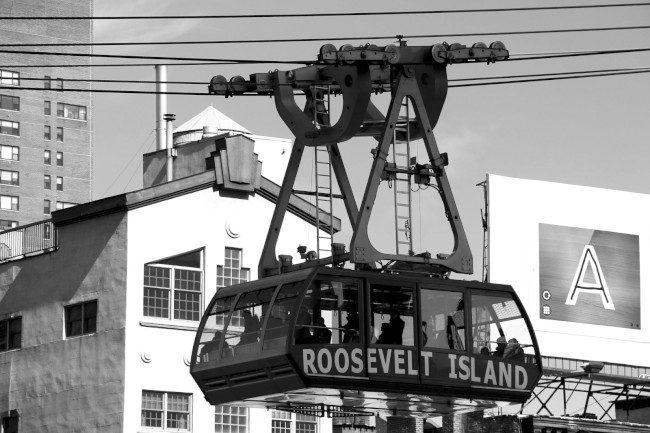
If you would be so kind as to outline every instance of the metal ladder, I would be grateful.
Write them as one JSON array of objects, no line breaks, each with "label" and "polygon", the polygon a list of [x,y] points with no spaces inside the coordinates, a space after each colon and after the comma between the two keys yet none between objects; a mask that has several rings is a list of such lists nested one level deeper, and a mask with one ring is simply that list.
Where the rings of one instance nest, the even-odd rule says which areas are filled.
[{"label": "metal ladder", "polygon": [[[318,257],[321,258],[331,255],[332,250],[333,230],[333,210],[332,201],[333,197],[332,188],[332,169],[329,152],[327,146],[317,146],[314,148],[316,207],[317,249]],[[313,85],[312,92],[314,104],[314,123],[318,128],[331,126],[329,114],[330,110],[330,90],[329,86],[323,86]]]},{"label": "metal ladder", "polygon": [[[396,254],[413,255],[412,229],[411,188],[412,180],[410,174],[397,172],[393,181],[393,185],[395,208],[395,220]],[[396,169],[402,169],[407,170],[412,166],[411,155],[410,134],[411,108],[407,97],[402,102],[398,121],[393,136],[392,157]],[[398,132],[404,133],[404,139],[398,139]]]}]

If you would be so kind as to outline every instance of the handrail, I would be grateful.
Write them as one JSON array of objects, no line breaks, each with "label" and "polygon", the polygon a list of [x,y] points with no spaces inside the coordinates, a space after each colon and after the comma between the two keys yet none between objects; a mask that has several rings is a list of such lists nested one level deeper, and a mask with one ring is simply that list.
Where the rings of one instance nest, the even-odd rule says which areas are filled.
[{"label": "handrail", "polygon": [[58,241],[57,230],[51,219],[16,227],[0,232],[0,262],[4,262],[21,258],[25,256],[43,253],[57,249],[58,245]]}]

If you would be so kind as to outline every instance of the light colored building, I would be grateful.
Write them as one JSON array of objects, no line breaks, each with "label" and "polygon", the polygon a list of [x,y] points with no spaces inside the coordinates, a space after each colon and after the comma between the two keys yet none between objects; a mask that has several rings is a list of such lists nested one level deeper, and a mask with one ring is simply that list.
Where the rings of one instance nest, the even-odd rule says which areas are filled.
[{"label": "light colored building", "polygon": [[[39,432],[272,432],[294,433],[331,431],[331,420],[297,415],[285,412],[209,406],[189,373],[190,356],[200,316],[218,288],[256,278],[258,261],[280,186],[258,173],[261,161],[263,174],[284,169],[291,144],[284,140],[255,139],[255,152],[264,143],[266,154],[278,153],[279,157],[258,158],[251,150],[252,137],[240,135],[223,135],[177,146],[174,181],[157,183],[158,173],[166,171],[159,151],[145,156],[145,188],[54,212],[52,218],[57,244],[48,251],[0,264],[0,412],[6,431]],[[295,254],[302,234],[313,229],[315,208],[294,195],[285,223],[295,228],[280,238],[278,254]],[[223,172],[220,158],[230,162],[229,172]],[[242,166],[252,170],[242,173]]]},{"label": "light colored building", "polygon": [[[89,89],[90,70],[91,58],[87,56],[69,57],[11,53],[0,53],[0,147],[0,230],[28,224],[48,218],[52,211],[91,200],[91,162],[92,156],[91,93],[79,89]],[[16,17],[26,16],[61,17],[71,16],[89,19],[35,20],[5,19],[0,29],[0,42],[4,44],[27,44],[76,43],[87,44],[92,42],[92,1],[74,2],[67,0],[38,1],[34,0],[1,2],[0,7],[3,16]],[[54,51],[87,54],[92,53],[89,45],[58,47]],[[5,47],[11,50],[47,51],[40,48],[21,46]],[[68,67],[72,64],[89,67]]]}]

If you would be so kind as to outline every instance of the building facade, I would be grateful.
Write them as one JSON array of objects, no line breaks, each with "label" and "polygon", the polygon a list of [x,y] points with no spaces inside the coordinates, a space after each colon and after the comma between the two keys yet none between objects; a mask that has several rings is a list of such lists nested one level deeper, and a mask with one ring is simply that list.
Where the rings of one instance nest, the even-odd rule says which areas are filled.
[{"label": "building facade", "polygon": [[[91,161],[92,155],[91,92],[78,90],[91,88],[88,81],[91,77],[91,58],[87,56],[70,57],[14,53],[0,53],[0,144],[0,230],[28,224],[48,218],[52,211],[89,201],[91,197]],[[0,2],[2,16],[21,17],[86,17],[90,19],[58,20],[4,20],[0,30],[0,40],[4,44],[92,43],[92,1],[55,0],[46,2],[38,0],[15,0]],[[49,51],[91,54],[91,46],[59,46]],[[7,48],[19,51],[48,52],[46,47],[16,46]],[[70,67],[74,64],[89,67]]]},{"label": "building facade", "polygon": [[[201,315],[218,288],[256,278],[257,266],[279,186],[264,177],[253,177],[250,185],[233,189],[225,187],[209,157],[223,156],[213,138],[192,144],[203,156],[204,169],[137,191],[87,203],[52,213],[57,242],[56,249],[0,264],[0,414],[5,431],[37,432],[264,432],[293,433],[331,431],[331,420],[271,410],[256,410],[233,406],[214,407],[207,403],[189,373],[191,351]],[[300,236],[313,228],[314,206],[294,196],[290,212],[284,222],[295,229],[279,240],[279,253],[291,254],[301,242]],[[235,166],[258,166],[237,160]],[[181,155],[176,160],[178,168],[184,167]],[[237,145],[242,137],[227,137]],[[265,160],[270,165],[287,164]],[[251,154],[241,157],[258,159]],[[148,164],[155,171],[157,164]]]}]

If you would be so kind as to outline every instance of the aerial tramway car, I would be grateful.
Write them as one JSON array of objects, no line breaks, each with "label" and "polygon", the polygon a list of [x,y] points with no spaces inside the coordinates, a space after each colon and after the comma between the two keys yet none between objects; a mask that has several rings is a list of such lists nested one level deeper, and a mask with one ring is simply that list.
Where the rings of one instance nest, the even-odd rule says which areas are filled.
[{"label": "aerial tramway car", "polygon": [[[202,318],[192,351],[191,374],[211,404],[234,403],[256,407],[281,408],[305,413],[374,414],[439,414],[473,410],[500,402],[525,403],[541,376],[542,368],[538,344],[525,311],[512,286],[448,278],[451,272],[472,274],[471,253],[445,172],[448,156],[439,152],[432,132],[440,114],[447,90],[446,64],[470,61],[491,62],[508,58],[503,43],[466,47],[458,44],[411,48],[403,44],[381,48],[368,45],[359,48],[322,46],[318,63],[300,69],[251,75],[251,79],[214,77],[209,91],[226,96],[242,93],[274,94],[277,110],[296,138],[260,261],[259,280],[219,289]],[[349,253],[332,242],[332,257],[322,257],[320,251],[305,255],[307,262],[294,265],[283,256],[276,260],[275,247],[305,148],[316,147],[317,167],[324,165],[334,171],[353,231]],[[439,195],[454,238],[454,250],[449,254],[413,253],[410,213],[404,216],[396,211],[396,232],[400,237],[395,253],[379,252],[370,242],[368,224],[381,181],[395,184],[396,208],[411,207],[411,202],[399,203],[397,184],[428,186]],[[363,200],[357,207],[337,145],[355,136],[373,136],[378,142]],[[322,198],[333,198],[331,182],[325,193],[316,183],[316,229],[325,232],[327,215],[320,216]],[[343,110],[337,124],[330,126],[326,95],[341,94]],[[409,152],[409,139],[422,138],[429,160],[423,164],[416,163]],[[391,101],[385,118],[370,101],[371,95],[390,91]],[[307,101],[303,110],[297,106],[295,92],[303,91]],[[407,143],[405,154],[394,150],[397,145]],[[319,153],[325,153],[327,164],[319,164]],[[347,261],[354,265],[355,270],[342,267]],[[416,118],[410,119],[409,106],[413,107]],[[406,243],[408,251],[398,249]]]},{"label": "aerial tramway car", "polygon": [[221,289],[210,304],[201,322],[194,349],[190,371],[211,404],[239,401],[250,406],[273,407],[278,404],[352,406],[370,411],[438,411],[444,413],[466,409],[483,401],[525,402],[541,375],[540,357],[530,322],[511,286],[406,275],[316,267]]}]

